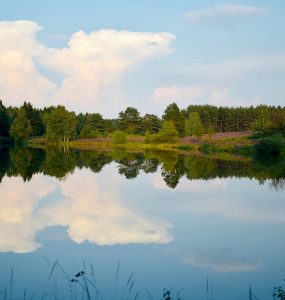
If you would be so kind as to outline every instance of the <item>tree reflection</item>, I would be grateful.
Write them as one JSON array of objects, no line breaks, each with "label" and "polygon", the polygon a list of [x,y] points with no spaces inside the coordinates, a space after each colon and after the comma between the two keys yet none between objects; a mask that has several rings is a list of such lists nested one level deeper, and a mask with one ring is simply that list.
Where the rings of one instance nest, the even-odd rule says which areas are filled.
[{"label": "tree reflection", "polygon": [[258,180],[262,184],[267,180],[271,180],[270,187],[276,190],[285,189],[285,158],[279,158],[277,162],[268,163],[260,160],[236,159],[231,160],[218,157],[212,158],[208,156],[192,156],[179,154],[175,152],[165,151],[151,151],[149,150],[144,153],[130,153],[122,149],[114,149],[110,152],[56,148],[57,147],[44,149],[16,147],[14,148],[0,148],[0,183],[5,174],[8,176],[21,176],[25,182],[30,180],[34,174],[41,173],[61,179],[63,179],[76,168],[87,168],[91,170],[95,173],[101,172],[104,167],[113,161],[117,164],[118,172],[128,179],[136,178],[141,172],[148,173],[155,173],[160,166],[161,171],[161,175],[167,186],[173,189],[179,184],[179,180],[184,176],[189,180],[222,178],[233,177],[242,178],[244,177]]}]

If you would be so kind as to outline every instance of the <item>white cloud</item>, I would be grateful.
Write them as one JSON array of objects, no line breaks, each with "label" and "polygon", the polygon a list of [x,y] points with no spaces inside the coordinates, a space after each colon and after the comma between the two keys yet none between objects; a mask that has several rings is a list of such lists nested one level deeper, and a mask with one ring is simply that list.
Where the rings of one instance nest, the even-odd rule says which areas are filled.
[{"label": "white cloud", "polygon": [[[117,91],[114,91],[113,99],[102,99],[101,95],[104,91],[113,87],[122,79],[122,75],[131,67],[146,60],[148,58],[171,53],[173,49],[169,48],[170,42],[174,40],[174,36],[168,33],[153,33],[124,31],[106,30],[105,29],[87,34],[82,31],[75,33],[71,38],[68,44],[68,48],[58,50],[50,57],[45,61],[45,65],[59,72],[63,73],[65,77],[60,88],[54,95],[54,99],[59,99],[61,103],[65,101],[75,109],[79,110],[79,108],[87,111],[91,109],[108,112],[111,110],[117,113],[122,104],[117,102],[116,95]],[[106,101],[110,101],[106,106]]]},{"label": "white cloud", "polygon": [[222,250],[218,251],[206,252],[204,251],[194,252],[189,255],[183,260],[184,262],[200,268],[204,268],[213,271],[225,273],[228,272],[246,272],[255,271],[261,268],[260,263],[256,263],[249,262],[235,256],[228,250]]},{"label": "white cloud", "polygon": [[44,224],[39,220],[33,216],[33,214],[35,207],[40,200],[54,190],[54,185],[41,175],[35,175],[30,182],[24,182],[20,177],[12,178],[4,177],[1,183],[0,196],[0,203],[1,207],[0,214],[0,251],[6,252],[7,251],[11,251],[21,253],[31,252],[37,249],[41,245],[35,241],[35,236],[36,232],[44,228]]},{"label": "white cloud", "polygon": [[[26,253],[34,251],[41,246],[36,240],[36,235],[42,230],[51,226],[62,226],[66,228],[70,239],[77,243],[87,241],[101,245],[125,244],[134,243],[167,243],[173,240],[170,230],[174,225],[160,218],[143,213],[140,209],[136,210],[133,202],[131,207],[120,196],[121,177],[112,177],[112,186],[106,185],[106,180],[89,170],[76,170],[73,174],[68,176],[64,182],[60,182],[52,178],[41,175],[36,175],[28,182],[23,182],[20,177],[4,177],[1,183],[0,196],[0,252],[10,251],[20,253]],[[56,190],[61,191],[61,196],[52,196],[57,198],[52,201],[40,201],[45,197],[50,200],[50,194]],[[107,178],[111,178],[105,174]]]},{"label": "white cloud", "polygon": [[186,18],[192,22],[195,23],[214,20],[221,18],[231,18],[244,16],[256,14],[260,14],[263,10],[263,8],[259,6],[238,5],[230,4],[222,4],[224,5],[219,5],[208,8],[198,10],[190,12],[186,14]]},{"label": "white cloud", "polygon": [[22,104],[24,100],[28,100],[39,106],[43,99],[49,99],[52,93],[55,92],[56,86],[55,84],[40,73],[35,61],[41,57],[46,55],[47,49],[36,40],[36,32],[42,28],[39,25],[33,22],[25,21],[18,21],[14,22],[0,22],[0,99],[6,100],[6,104],[15,105]]},{"label": "white cloud", "polygon": [[[104,29],[87,34],[81,30],[72,35],[66,48],[58,49],[49,48],[39,42],[36,35],[41,28],[37,23],[29,21],[18,21],[14,22],[0,22],[0,97],[9,104],[21,104],[25,99],[39,106],[54,104],[65,104],[68,108],[83,111],[97,110],[108,113],[110,109],[117,112],[122,103],[118,103],[117,94],[121,90],[119,85],[125,72],[132,67],[143,62],[148,59],[168,54],[175,50],[169,47],[175,36],[169,33],[134,32],[110,30]],[[60,74],[63,78],[62,82],[57,85],[42,72],[42,67]],[[109,97],[103,99],[102,95],[106,95],[106,91],[113,91],[108,93]]]},{"label": "white cloud", "polygon": [[191,104],[209,104],[217,106],[247,106],[249,102],[252,105],[257,105],[261,101],[257,98],[251,99],[244,99],[235,97],[231,95],[228,89],[213,85],[191,84],[193,85],[172,85],[159,87],[155,89],[151,97],[154,103],[162,109],[165,109],[166,106],[175,101],[181,108],[185,108]]},{"label": "white cloud", "polygon": [[[262,103],[273,104],[268,102],[268,93],[277,90],[278,98],[282,99],[283,86],[275,86],[285,75],[285,54],[280,54],[259,55],[243,57],[238,59],[223,61],[218,63],[194,65],[187,66],[177,72],[171,71],[175,77],[175,81],[181,79],[189,84],[171,84],[157,87],[153,92],[150,98],[161,110],[165,110],[165,106],[175,101],[182,107],[186,107],[190,104],[210,104],[218,106],[239,106],[258,105]],[[278,74],[278,80],[276,80],[276,74]],[[261,84],[256,85],[257,81]],[[243,94],[246,89],[246,95]]]}]

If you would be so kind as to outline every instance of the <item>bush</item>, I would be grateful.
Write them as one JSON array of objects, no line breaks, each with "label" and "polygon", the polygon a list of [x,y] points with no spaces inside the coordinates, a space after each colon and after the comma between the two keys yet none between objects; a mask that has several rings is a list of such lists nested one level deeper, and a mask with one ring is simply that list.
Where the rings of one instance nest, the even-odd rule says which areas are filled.
[{"label": "bush", "polygon": [[159,134],[151,134],[148,132],[147,134],[146,132],[145,139],[145,143],[156,144],[161,142]]},{"label": "bush", "polygon": [[145,138],[145,143],[154,143],[152,144],[159,143],[176,143],[178,140],[179,134],[175,127],[173,122],[171,121],[164,121],[161,129],[160,130],[158,134],[151,134],[148,132],[146,133]]},{"label": "bush", "polygon": [[126,134],[123,131],[117,130],[114,133],[113,131],[112,138],[112,143],[115,144],[123,144],[127,142],[127,138]]},{"label": "bush", "polygon": [[255,149],[258,155],[267,155],[276,156],[280,155],[280,154],[282,150],[282,145],[280,141],[277,140],[279,139],[269,138],[262,138],[259,143],[255,145]]},{"label": "bush", "polygon": [[178,140],[179,134],[175,127],[174,123],[171,121],[164,121],[160,130],[158,134],[158,138],[160,142],[165,143],[176,143]]},{"label": "bush", "polygon": [[216,146],[211,144],[205,143],[206,144],[202,144],[199,149],[201,151],[205,153],[212,153],[217,151],[218,150]]}]

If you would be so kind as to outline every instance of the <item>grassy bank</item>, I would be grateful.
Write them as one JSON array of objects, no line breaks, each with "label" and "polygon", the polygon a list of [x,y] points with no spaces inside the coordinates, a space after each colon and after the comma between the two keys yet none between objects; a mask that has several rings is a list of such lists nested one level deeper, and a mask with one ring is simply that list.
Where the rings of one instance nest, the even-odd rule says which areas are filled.
[{"label": "grassy bank", "polygon": [[68,147],[85,150],[107,150],[115,148],[120,148],[131,152],[135,151],[154,150],[173,151],[181,153],[195,153],[200,152],[206,154],[214,154],[220,153],[246,156],[250,156],[254,151],[254,146],[257,142],[257,140],[249,139],[250,134],[240,133],[227,133],[221,134],[214,134],[211,138],[205,135],[200,139],[189,137],[181,138],[175,143],[146,143],[143,136],[135,135],[131,135],[127,137],[127,142],[120,144],[114,144],[111,137],[88,139],[76,139],[68,142],[57,144],[59,143],[50,142],[43,138],[35,138],[28,141],[30,146],[52,146],[59,145],[62,147]]}]

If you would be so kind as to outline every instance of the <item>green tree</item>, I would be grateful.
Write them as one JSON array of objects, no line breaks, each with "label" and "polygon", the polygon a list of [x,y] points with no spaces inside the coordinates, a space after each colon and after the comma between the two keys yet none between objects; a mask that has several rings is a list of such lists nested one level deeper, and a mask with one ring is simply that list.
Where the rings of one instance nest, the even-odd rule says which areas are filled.
[{"label": "green tree", "polygon": [[98,131],[101,133],[103,133],[106,129],[105,123],[103,118],[101,114],[97,113],[93,113],[91,114],[87,114],[85,117],[85,124],[89,125],[93,131]]},{"label": "green tree", "polygon": [[183,133],[184,135],[184,118],[183,114],[180,110],[176,103],[171,103],[173,104],[168,105],[166,109],[162,118],[165,121],[172,121],[174,124],[176,129],[182,137]]},{"label": "green tree", "polygon": [[80,135],[80,133],[82,130],[85,124],[85,115],[84,115],[81,113],[76,116],[77,120],[76,131],[77,131],[77,135]]},{"label": "green tree", "polygon": [[10,119],[8,115],[7,111],[1,100],[0,101],[0,140],[2,140],[4,138],[9,136]]},{"label": "green tree", "polygon": [[26,115],[26,116],[30,123],[30,136],[36,136],[43,135],[44,127],[44,126],[40,111],[34,108],[33,107],[31,103],[24,102],[24,104],[20,107],[25,111]]},{"label": "green tree", "polygon": [[31,127],[30,122],[27,117],[25,110],[22,108],[21,108],[17,110],[16,116],[13,121],[10,128],[10,135],[16,140],[26,140],[30,135],[31,131]]},{"label": "green tree", "polygon": [[91,125],[87,124],[85,124],[82,129],[80,133],[80,138],[88,138],[93,139],[91,138],[96,138],[98,137],[99,133],[98,129],[94,130],[93,129]]},{"label": "green tree", "polygon": [[145,134],[145,132],[153,133],[157,133],[159,130],[161,126],[161,122],[157,116],[153,114],[146,114],[142,119],[142,130]]},{"label": "green tree", "polygon": [[136,108],[131,107],[127,107],[126,110],[119,113],[119,122],[120,128],[128,134],[136,133],[139,131],[140,123],[141,117],[140,119],[140,114]]},{"label": "green tree", "polygon": [[175,127],[174,122],[170,120],[168,121],[163,121],[162,126],[158,134],[160,142],[170,143],[174,143],[177,142],[179,135],[179,133]]},{"label": "green tree", "polygon": [[127,138],[125,133],[123,131],[117,130],[112,134],[112,143],[115,144],[123,144],[127,142]]},{"label": "green tree", "polygon": [[272,133],[270,132],[274,130],[274,125],[271,120],[270,117],[270,112],[268,107],[264,105],[260,105],[256,107],[256,114],[257,118],[255,120],[252,124],[252,130],[258,132],[265,134]]},{"label": "green tree", "polygon": [[64,106],[58,106],[49,114],[45,114],[46,135],[49,140],[51,140],[61,142],[67,142],[71,139],[73,139],[76,135],[76,127],[77,121],[75,113],[67,111]]},{"label": "green tree", "polygon": [[189,115],[189,117],[187,121],[186,119],[185,126],[185,135],[194,135],[198,138],[200,138],[201,137],[203,133],[203,129],[199,114],[198,112],[191,112]]}]

